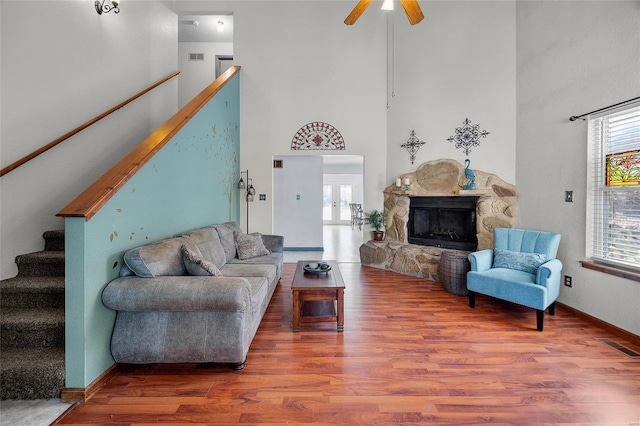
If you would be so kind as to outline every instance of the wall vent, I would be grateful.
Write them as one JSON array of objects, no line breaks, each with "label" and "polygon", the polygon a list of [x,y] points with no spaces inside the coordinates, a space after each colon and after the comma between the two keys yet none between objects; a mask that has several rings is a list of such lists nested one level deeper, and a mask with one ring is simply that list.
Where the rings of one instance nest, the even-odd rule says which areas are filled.
[{"label": "wall vent", "polygon": [[204,61],[204,53],[189,53],[189,61]]}]

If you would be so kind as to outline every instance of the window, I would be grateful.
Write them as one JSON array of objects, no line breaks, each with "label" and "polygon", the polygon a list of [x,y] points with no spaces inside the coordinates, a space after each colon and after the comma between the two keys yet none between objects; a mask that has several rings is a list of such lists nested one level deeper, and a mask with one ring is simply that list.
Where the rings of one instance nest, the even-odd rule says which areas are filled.
[{"label": "window", "polygon": [[602,115],[589,117],[588,185],[587,204],[587,256],[596,261],[633,269],[640,270],[640,104],[636,104]]}]

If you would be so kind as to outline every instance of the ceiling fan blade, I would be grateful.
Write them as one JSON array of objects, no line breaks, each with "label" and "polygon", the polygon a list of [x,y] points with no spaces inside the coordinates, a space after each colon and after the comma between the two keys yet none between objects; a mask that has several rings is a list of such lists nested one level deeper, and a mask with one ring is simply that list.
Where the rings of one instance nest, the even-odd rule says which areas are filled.
[{"label": "ceiling fan blade", "polygon": [[414,25],[418,23],[423,20],[424,16],[418,3],[417,0],[400,0],[401,5],[404,9],[408,19],[411,25]]},{"label": "ceiling fan blade", "polygon": [[360,0],[345,20],[344,23],[347,25],[353,25],[367,8],[371,4],[373,0]]}]

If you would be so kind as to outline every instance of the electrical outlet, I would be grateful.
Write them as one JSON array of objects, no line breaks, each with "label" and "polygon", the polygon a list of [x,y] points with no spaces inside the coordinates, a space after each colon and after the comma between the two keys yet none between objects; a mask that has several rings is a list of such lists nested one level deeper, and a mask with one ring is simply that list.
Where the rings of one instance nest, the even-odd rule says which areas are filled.
[{"label": "electrical outlet", "polygon": [[565,202],[573,202],[573,191],[565,191]]},{"label": "electrical outlet", "polygon": [[261,201],[265,201],[266,199],[266,194],[259,194],[259,200]]},{"label": "electrical outlet", "polygon": [[564,278],[564,285],[568,287],[572,287],[572,277],[570,276],[565,275]]}]

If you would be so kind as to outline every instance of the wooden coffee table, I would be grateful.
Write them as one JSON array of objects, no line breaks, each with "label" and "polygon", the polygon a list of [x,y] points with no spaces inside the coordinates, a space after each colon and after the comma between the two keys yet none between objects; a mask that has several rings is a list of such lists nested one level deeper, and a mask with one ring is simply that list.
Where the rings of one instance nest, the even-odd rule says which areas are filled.
[{"label": "wooden coffee table", "polygon": [[337,322],[337,331],[342,332],[344,328],[344,293],[345,285],[336,261],[330,260],[325,262],[331,266],[331,270],[325,273],[315,274],[305,273],[304,266],[313,262],[318,264],[319,260],[298,261],[295,273],[291,286],[293,295],[293,330],[298,332],[301,323],[324,322]]}]

